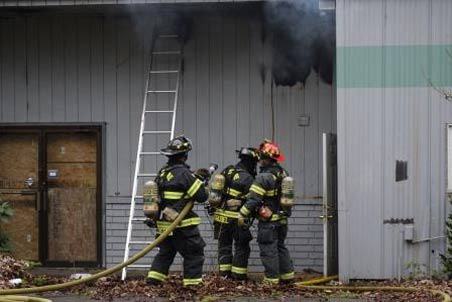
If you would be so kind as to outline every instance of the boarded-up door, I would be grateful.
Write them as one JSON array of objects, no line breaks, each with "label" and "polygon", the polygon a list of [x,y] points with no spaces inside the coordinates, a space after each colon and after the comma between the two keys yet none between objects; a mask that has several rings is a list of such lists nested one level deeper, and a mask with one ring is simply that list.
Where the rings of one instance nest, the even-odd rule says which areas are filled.
[{"label": "boarded-up door", "polygon": [[13,217],[7,222],[0,225],[2,230],[10,240],[11,252],[15,257],[30,260],[39,260],[39,226],[38,222],[39,218],[38,181],[38,148],[39,136],[36,134],[12,134],[0,133],[0,197],[3,201],[7,201],[12,207],[14,211]]},{"label": "boarded-up door", "polygon": [[47,262],[96,262],[98,254],[97,247],[97,172],[97,138],[96,133],[88,132],[75,132],[71,133],[46,133],[47,168],[47,206],[48,228],[48,243]]}]

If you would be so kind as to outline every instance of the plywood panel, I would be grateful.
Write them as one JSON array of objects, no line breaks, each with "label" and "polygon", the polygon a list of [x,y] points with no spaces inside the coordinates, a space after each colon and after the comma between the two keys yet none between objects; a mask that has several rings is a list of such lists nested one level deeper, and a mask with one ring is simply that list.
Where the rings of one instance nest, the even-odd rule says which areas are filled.
[{"label": "plywood panel", "polygon": [[47,170],[58,170],[58,177],[54,179],[48,178],[48,257],[47,261],[97,261],[97,249],[96,240],[97,232],[96,213],[97,203],[96,194],[97,190],[96,133],[53,133],[48,135],[47,156]]},{"label": "plywood panel", "polygon": [[49,170],[58,170],[59,174],[58,179],[54,180],[48,180],[50,186],[77,188],[81,187],[88,188],[96,188],[96,163],[49,163],[47,166]]},{"label": "plywood panel", "polygon": [[90,188],[51,188],[48,193],[48,208],[49,226],[48,233],[49,237],[48,246],[49,250],[48,255],[48,260],[53,261],[96,261],[97,257],[96,230],[96,189]]},{"label": "plywood panel", "polygon": [[35,194],[30,195],[12,194],[3,194],[0,189],[0,195],[4,201],[8,201],[14,211],[14,214],[8,222],[2,223],[2,229],[10,239],[13,256],[19,259],[32,260],[39,260],[38,247],[38,232],[39,228],[38,223],[38,217],[36,209],[37,195]]},{"label": "plywood panel", "polygon": [[33,135],[20,135],[0,134],[0,179],[6,180],[12,182],[7,188],[24,188],[24,180],[29,177],[31,177],[36,180],[37,178],[37,149],[38,139]]},{"label": "plywood panel", "polygon": [[48,134],[47,160],[49,163],[56,162],[84,162],[82,163],[91,162],[91,163],[96,162],[96,134],[90,133],[66,133],[62,134]]},{"label": "plywood panel", "polygon": [[28,190],[31,195],[23,195],[20,193],[27,189],[24,182],[26,178],[31,177],[37,182],[37,170],[38,152],[37,137],[33,135],[14,135],[0,134],[0,196],[3,201],[8,201],[13,208],[14,212],[14,216],[4,225],[4,229],[10,238],[13,250],[13,255],[22,259],[38,260],[38,231],[37,198],[36,191]]}]

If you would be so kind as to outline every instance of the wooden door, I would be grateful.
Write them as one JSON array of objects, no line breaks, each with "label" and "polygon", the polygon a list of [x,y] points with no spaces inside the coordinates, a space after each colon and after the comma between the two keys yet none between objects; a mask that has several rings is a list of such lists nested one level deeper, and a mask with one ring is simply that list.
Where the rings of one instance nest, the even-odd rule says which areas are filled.
[{"label": "wooden door", "polygon": [[70,133],[50,133],[46,134],[47,208],[47,224],[48,230],[47,241],[47,257],[46,262],[72,263],[83,262],[98,262],[98,250],[97,237],[98,233],[97,206],[97,152],[97,132],[72,132]]},{"label": "wooden door", "polygon": [[39,162],[38,155],[39,136],[36,134],[0,133],[0,197],[3,201],[7,201],[12,207],[14,211],[13,217],[7,222],[0,225],[3,232],[5,232],[10,239],[12,249],[11,254],[19,259],[35,260],[39,260],[39,212],[38,166]]}]

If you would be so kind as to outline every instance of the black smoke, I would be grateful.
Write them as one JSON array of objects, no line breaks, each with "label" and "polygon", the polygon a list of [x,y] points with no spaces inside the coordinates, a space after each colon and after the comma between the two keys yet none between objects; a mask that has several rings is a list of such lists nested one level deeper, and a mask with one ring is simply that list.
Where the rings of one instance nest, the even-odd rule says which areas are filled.
[{"label": "black smoke", "polygon": [[266,2],[264,6],[264,17],[266,36],[270,34],[272,38],[272,73],[275,85],[292,86],[299,82],[304,84],[311,71],[315,70],[324,82],[331,84],[333,80],[333,72],[335,41],[334,17],[332,13],[319,12],[318,1],[314,0],[285,0],[287,1]]}]

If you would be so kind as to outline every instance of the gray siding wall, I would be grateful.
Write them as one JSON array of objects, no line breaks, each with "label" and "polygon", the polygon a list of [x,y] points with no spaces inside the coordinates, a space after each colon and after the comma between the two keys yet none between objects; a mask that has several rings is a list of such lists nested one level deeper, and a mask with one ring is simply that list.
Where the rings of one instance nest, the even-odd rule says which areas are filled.
[{"label": "gray siding wall", "polygon": [[[393,1],[377,0],[368,1],[352,0],[339,0],[337,6],[338,111],[339,227],[340,275],[341,279],[367,278],[371,279],[403,277],[420,270],[429,275],[441,270],[439,254],[445,250],[445,238],[434,238],[445,235],[446,197],[446,124],[452,122],[452,104],[429,86],[428,79],[432,79],[434,85],[451,88],[452,84],[452,64],[445,49],[452,49],[452,2],[448,0],[397,0]],[[395,182],[395,160],[404,160],[408,162],[408,181]],[[397,219],[413,219],[414,234],[419,243],[409,243],[403,238],[408,225],[396,223]]]},{"label": "gray siding wall", "polygon": [[[153,25],[153,18],[133,21],[127,18],[64,14],[51,16],[43,14],[24,17],[0,17],[0,122],[31,123],[106,122],[105,171],[105,263],[109,266],[122,261],[130,198],[141,108],[149,49],[149,38]],[[305,85],[291,88],[271,87],[269,70],[270,54],[268,43],[261,40],[261,23],[256,19],[219,15],[197,17],[193,30],[193,34],[185,48],[185,66],[177,125],[178,131],[192,138],[195,146],[189,161],[192,167],[201,167],[215,161],[222,167],[235,162],[235,149],[245,145],[257,145],[263,138],[271,136],[271,99],[275,105],[275,134],[288,159],[285,166],[297,180],[297,206],[290,223],[288,242],[297,269],[310,268],[322,271],[322,227],[320,218],[321,172],[321,132],[335,132],[335,99],[333,87],[323,84],[313,72]],[[204,218],[203,235],[208,243],[206,269],[215,269],[216,248],[209,223]],[[251,270],[261,270],[257,246],[253,245]],[[310,115],[310,127],[298,127],[297,120],[298,115]],[[161,139],[147,147],[155,149],[162,146],[165,140]],[[159,106],[166,106],[168,99],[161,98],[154,101]],[[140,235],[151,241],[149,231],[141,228]],[[148,168],[156,168],[162,161],[146,163]],[[172,86],[172,79],[166,79],[161,85]],[[204,210],[199,206],[198,213],[204,217]],[[150,125],[161,125],[160,121],[151,121]],[[263,82],[261,70],[266,76]]]}]

